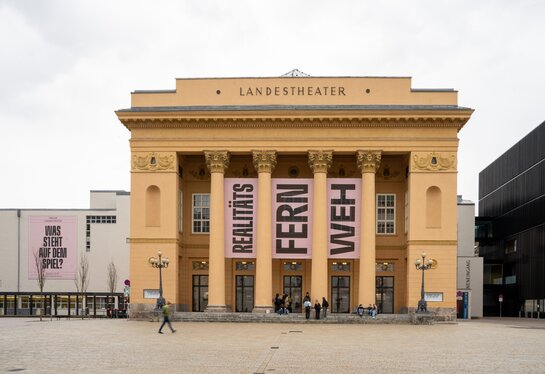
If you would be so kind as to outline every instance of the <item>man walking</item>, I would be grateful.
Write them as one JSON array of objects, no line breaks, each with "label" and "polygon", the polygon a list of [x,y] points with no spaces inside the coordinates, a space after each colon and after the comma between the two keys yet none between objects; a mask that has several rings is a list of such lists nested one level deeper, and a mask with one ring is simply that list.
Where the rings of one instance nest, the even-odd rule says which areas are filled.
[{"label": "man walking", "polygon": [[169,319],[170,315],[170,306],[171,304],[169,300],[162,308],[163,319],[164,319],[162,324],[158,332],[158,333],[163,334],[162,330],[164,326],[164,325],[168,323],[169,328],[171,329],[172,333],[174,333],[177,331],[173,329]]}]

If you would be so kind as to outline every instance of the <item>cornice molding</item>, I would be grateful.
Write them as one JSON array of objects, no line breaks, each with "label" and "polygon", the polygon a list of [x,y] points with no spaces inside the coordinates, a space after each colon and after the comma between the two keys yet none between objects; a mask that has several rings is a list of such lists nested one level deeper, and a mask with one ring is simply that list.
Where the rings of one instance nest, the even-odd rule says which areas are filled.
[{"label": "cornice molding", "polygon": [[411,240],[407,241],[407,246],[421,246],[432,245],[457,246],[458,243],[457,240]]},{"label": "cornice molding", "polygon": [[255,117],[233,118],[201,117],[194,118],[166,117],[120,117],[119,120],[129,129],[136,128],[268,128],[272,127],[279,128],[339,128],[380,127],[399,128],[452,127],[460,130],[469,119],[469,115],[462,117],[441,116],[435,117],[418,116],[414,117],[399,117],[385,115],[383,116],[361,117],[346,117],[342,118],[334,117]]},{"label": "cornice molding", "polygon": [[151,243],[156,244],[179,244],[179,239],[175,238],[128,238],[129,243],[132,244],[147,244]]}]

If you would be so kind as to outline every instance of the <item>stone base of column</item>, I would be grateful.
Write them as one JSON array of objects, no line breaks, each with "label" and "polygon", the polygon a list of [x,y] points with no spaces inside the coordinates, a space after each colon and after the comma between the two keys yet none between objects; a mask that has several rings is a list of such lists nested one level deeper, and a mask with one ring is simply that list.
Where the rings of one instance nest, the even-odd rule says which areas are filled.
[{"label": "stone base of column", "polygon": [[230,312],[230,310],[224,305],[208,305],[205,310],[204,312],[207,313],[221,313]]},{"label": "stone base of column", "polygon": [[267,314],[270,313],[274,313],[274,309],[273,307],[269,305],[270,306],[254,306],[252,313],[258,313],[263,314],[263,313]]}]

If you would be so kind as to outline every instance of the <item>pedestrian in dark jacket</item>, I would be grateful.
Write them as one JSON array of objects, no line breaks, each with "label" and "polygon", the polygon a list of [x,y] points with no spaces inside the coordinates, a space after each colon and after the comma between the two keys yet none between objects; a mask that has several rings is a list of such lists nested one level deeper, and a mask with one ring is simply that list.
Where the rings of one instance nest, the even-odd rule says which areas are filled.
[{"label": "pedestrian in dark jacket", "polygon": [[327,310],[329,306],[329,304],[325,297],[323,297],[322,300],[323,316],[325,319],[327,316]]},{"label": "pedestrian in dark jacket", "polygon": [[320,319],[320,314],[321,306],[318,300],[316,299],[314,307],[315,311],[315,319],[318,320]]}]

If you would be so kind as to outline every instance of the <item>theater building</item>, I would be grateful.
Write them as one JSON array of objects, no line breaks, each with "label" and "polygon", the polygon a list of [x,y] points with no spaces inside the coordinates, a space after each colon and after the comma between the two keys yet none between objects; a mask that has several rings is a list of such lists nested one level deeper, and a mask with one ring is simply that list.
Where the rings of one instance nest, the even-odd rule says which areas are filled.
[{"label": "theater building", "polygon": [[131,312],[154,308],[160,273],[147,262],[159,250],[170,259],[170,266],[162,271],[164,296],[182,311],[270,312],[274,294],[290,293],[294,312],[300,311],[305,292],[309,292],[313,301],[326,296],[334,313],[350,313],[360,304],[378,304],[381,313],[406,313],[416,308],[421,292],[421,274],[413,263],[425,251],[438,265],[426,273],[426,295],[430,309],[453,315],[456,307],[457,245],[457,168],[458,134],[474,110],[458,106],[457,92],[451,89],[413,89],[409,77],[305,77],[287,76],[272,78],[177,79],[175,90],[136,91],[131,94],[131,108],[116,111],[119,120],[131,133],[131,209],[130,250]]}]

